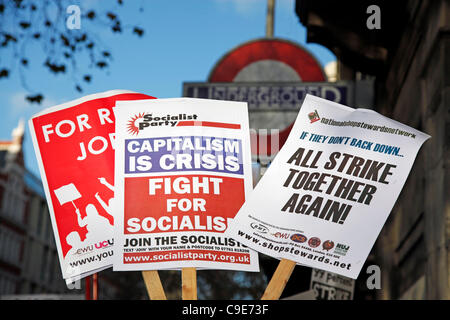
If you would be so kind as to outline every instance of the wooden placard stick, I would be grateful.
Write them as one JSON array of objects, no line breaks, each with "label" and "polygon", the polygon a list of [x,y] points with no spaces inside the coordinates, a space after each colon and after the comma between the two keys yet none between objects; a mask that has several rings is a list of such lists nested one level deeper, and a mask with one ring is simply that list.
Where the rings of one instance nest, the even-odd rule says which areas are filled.
[{"label": "wooden placard stick", "polygon": [[98,274],[96,273],[95,272],[92,276],[92,300],[98,300]]},{"label": "wooden placard stick", "polygon": [[160,278],[158,274],[158,271],[154,270],[150,270],[148,271],[142,271],[142,275],[147,289],[148,294],[151,300],[167,300]]},{"label": "wooden placard stick", "polygon": [[262,300],[278,300],[282,293],[294,269],[296,262],[286,259],[282,259],[279,264],[266,289],[261,299]]},{"label": "wooden placard stick", "polygon": [[196,268],[190,267],[186,267],[188,268],[182,268],[182,299],[185,300],[197,300],[197,281]]}]

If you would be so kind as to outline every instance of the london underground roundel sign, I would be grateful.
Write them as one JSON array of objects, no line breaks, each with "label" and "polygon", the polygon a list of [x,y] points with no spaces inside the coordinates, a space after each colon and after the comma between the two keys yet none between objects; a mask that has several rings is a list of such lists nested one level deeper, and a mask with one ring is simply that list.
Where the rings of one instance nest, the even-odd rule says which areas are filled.
[{"label": "london underground roundel sign", "polygon": [[210,73],[208,82],[223,82],[272,81],[276,82],[285,81],[300,81],[307,82],[326,81],[323,69],[317,61],[308,51],[297,44],[287,40],[274,38],[272,39],[258,39],[247,42],[233,49],[223,56],[214,67]]}]

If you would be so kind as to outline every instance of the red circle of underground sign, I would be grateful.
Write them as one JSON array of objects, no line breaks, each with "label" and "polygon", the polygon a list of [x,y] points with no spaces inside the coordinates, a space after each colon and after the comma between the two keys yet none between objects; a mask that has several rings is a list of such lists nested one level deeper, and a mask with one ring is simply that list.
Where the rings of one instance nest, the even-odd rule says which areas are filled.
[{"label": "red circle of underground sign", "polygon": [[243,44],[232,50],[228,53],[215,65],[210,74],[208,80],[210,82],[232,82],[239,72],[244,68],[252,63],[262,60],[273,60],[285,63],[298,73],[299,77],[305,82],[326,81],[324,74],[320,65],[317,61],[307,50],[292,42],[280,39],[258,39]]}]

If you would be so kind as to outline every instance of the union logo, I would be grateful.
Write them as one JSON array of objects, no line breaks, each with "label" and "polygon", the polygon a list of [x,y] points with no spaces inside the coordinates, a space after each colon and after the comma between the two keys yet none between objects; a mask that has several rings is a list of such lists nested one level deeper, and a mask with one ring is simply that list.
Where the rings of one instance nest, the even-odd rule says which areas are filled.
[{"label": "union logo", "polygon": [[321,243],[321,240],[320,239],[316,237],[313,237],[309,239],[308,244],[310,247],[314,248],[318,247]]},{"label": "union logo", "polygon": [[330,240],[326,240],[323,244],[323,246],[322,244],[323,249],[328,251],[332,249],[334,246],[334,242]]},{"label": "union logo", "polygon": [[320,119],[319,115],[316,109],[315,111],[308,114],[308,116],[311,124],[312,123],[313,123],[319,120],[320,120]]},{"label": "union logo", "polygon": [[301,234],[294,234],[289,238],[293,241],[298,243],[302,243],[307,241],[307,237]]}]

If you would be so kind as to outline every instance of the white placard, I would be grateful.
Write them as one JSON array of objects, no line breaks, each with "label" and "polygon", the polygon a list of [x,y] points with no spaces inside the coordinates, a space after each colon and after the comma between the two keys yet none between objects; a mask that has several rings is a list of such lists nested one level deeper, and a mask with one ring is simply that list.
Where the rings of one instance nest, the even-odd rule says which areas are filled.
[{"label": "white placard", "polygon": [[356,279],[405,182],[420,146],[430,137],[419,131],[367,109],[354,109],[307,94],[287,141],[227,230],[227,235],[260,252],[279,259],[288,259],[304,265],[332,272]]},{"label": "white placard", "polygon": [[233,239],[224,236],[224,232],[252,189],[252,175],[247,103],[200,99],[180,98],[176,99],[161,99],[150,101],[119,102],[115,107],[116,125],[115,181],[117,189],[114,262],[113,270],[144,270],[175,269],[187,267],[252,271],[259,271],[257,253],[241,245]]}]

